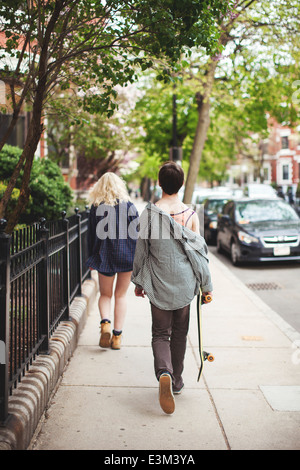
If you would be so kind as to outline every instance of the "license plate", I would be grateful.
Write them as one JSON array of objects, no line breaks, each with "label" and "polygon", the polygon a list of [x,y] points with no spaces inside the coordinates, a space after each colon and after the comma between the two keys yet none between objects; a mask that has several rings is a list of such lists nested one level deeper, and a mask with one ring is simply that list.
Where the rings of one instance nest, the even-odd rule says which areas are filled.
[{"label": "license plate", "polygon": [[289,256],[290,254],[290,247],[288,246],[277,246],[279,247],[274,247],[274,252],[273,250],[274,256]]}]

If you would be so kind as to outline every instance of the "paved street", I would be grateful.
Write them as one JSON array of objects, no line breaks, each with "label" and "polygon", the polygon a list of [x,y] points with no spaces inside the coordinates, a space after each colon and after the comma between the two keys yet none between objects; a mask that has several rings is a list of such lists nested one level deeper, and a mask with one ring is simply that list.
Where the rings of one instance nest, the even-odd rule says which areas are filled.
[{"label": "paved street", "polygon": [[242,266],[234,267],[231,262],[229,256],[222,254],[218,254],[216,247],[210,245],[209,250],[233,272],[243,283],[249,287],[268,305],[296,330],[300,333],[300,291],[299,287],[300,281],[300,263],[271,263],[249,264]]}]

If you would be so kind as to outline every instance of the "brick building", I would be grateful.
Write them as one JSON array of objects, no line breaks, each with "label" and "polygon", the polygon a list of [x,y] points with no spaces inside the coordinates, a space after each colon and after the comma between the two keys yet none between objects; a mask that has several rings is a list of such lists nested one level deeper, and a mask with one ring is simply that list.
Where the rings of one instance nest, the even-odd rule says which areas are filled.
[{"label": "brick building", "polygon": [[252,135],[247,144],[247,155],[238,155],[236,164],[230,166],[228,173],[228,182],[233,185],[239,185],[244,186],[250,183],[258,183],[275,184],[282,187],[285,194],[289,186],[293,188],[294,194],[300,181],[300,127],[296,130],[280,124],[273,120],[269,120],[269,137],[262,141],[258,135]]},{"label": "brick building", "polygon": [[270,130],[270,135],[268,142],[267,152],[264,156],[264,166],[269,174],[268,180],[282,186],[285,191],[290,186],[297,187],[300,180],[300,134],[295,130],[285,126],[283,126],[273,121]]}]

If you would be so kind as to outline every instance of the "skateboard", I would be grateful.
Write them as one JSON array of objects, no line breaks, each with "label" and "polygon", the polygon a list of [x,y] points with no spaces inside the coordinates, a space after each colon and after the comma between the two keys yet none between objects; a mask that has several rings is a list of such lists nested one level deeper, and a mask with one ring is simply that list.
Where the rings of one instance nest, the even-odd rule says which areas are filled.
[{"label": "skateboard", "polygon": [[198,330],[198,338],[199,346],[200,362],[200,366],[198,378],[198,382],[199,382],[202,374],[204,363],[204,361],[213,362],[214,360],[214,356],[210,353],[203,350],[202,333],[202,304],[211,302],[213,298],[209,295],[204,296],[202,293],[201,288],[200,291],[197,297],[197,308]]}]

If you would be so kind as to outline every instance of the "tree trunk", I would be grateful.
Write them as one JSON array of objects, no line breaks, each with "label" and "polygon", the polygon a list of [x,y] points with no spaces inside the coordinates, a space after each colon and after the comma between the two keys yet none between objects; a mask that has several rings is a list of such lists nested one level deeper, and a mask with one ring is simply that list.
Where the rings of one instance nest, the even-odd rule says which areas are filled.
[{"label": "tree trunk", "polygon": [[[32,115],[28,133],[22,155],[18,164],[18,172],[20,172],[24,161],[24,173],[21,186],[19,199],[16,208],[9,218],[8,223],[6,228],[6,232],[10,233],[12,232],[28,202],[30,193],[29,186],[31,170],[34,157],[43,129],[41,122],[44,98],[47,86],[47,74],[48,52],[50,37],[55,26],[58,17],[64,5],[63,0],[57,0],[55,7],[46,29],[40,55],[38,77],[38,84],[36,90],[33,106]],[[17,171],[14,171],[13,175],[4,194],[0,204],[0,216],[4,214],[13,189],[14,189],[16,180],[18,176]]]},{"label": "tree trunk", "polygon": [[[43,126],[41,123],[41,110],[37,110],[36,115],[32,118],[28,134],[21,158],[25,162],[21,188],[20,189],[20,194],[17,205],[14,211],[9,218],[6,230],[7,233],[11,233],[18,222],[20,216],[26,207],[29,200],[30,192],[29,186],[31,171],[35,153],[43,130]],[[11,181],[8,183],[11,184]]]},{"label": "tree trunk", "polygon": [[36,96],[33,107],[32,116],[26,140],[22,154],[19,161],[9,182],[6,190],[0,203],[0,216],[2,217],[5,212],[17,179],[24,164],[24,172],[22,180],[22,184],[20,190],[20,194],[17,205],[13,213],[10,215],[6,229],[6,233],[11,233],[18,222],[20,216],[28,202],[30,194],[29,186],[31,170],[34,157],[43,129],[43,125],[41,123],[42,112],[46,81],[44,76],[37,88]]},{"label": "tree trunk", "polygon": [[213,85],[217,63],[216,61],[211,61],[208,67],[208,71],[206,77],[206,81],[204,84],[202,93],[198,92],[196,96],[198,104],[198,121],[192,150],[190,158],[190,164],[185,187],[184,200],[185,204],[191,204],[193,192],[197,180],[202,154],[207,136],[210,122],[210,97]]},{"label": "tree trunk", "polygon": [[[24,158],[22,153],[19,161],[16,166],[10,180],[6,190],[0,202],[0,218],[4,218],[5,211],[11,196],[13,189],[15,188],[16,182],[18,178],[24,162]],[[14,110],[12,120],[0,143],[0,152],[10,136],[18,120],[20,111],[20,105]]]}]

